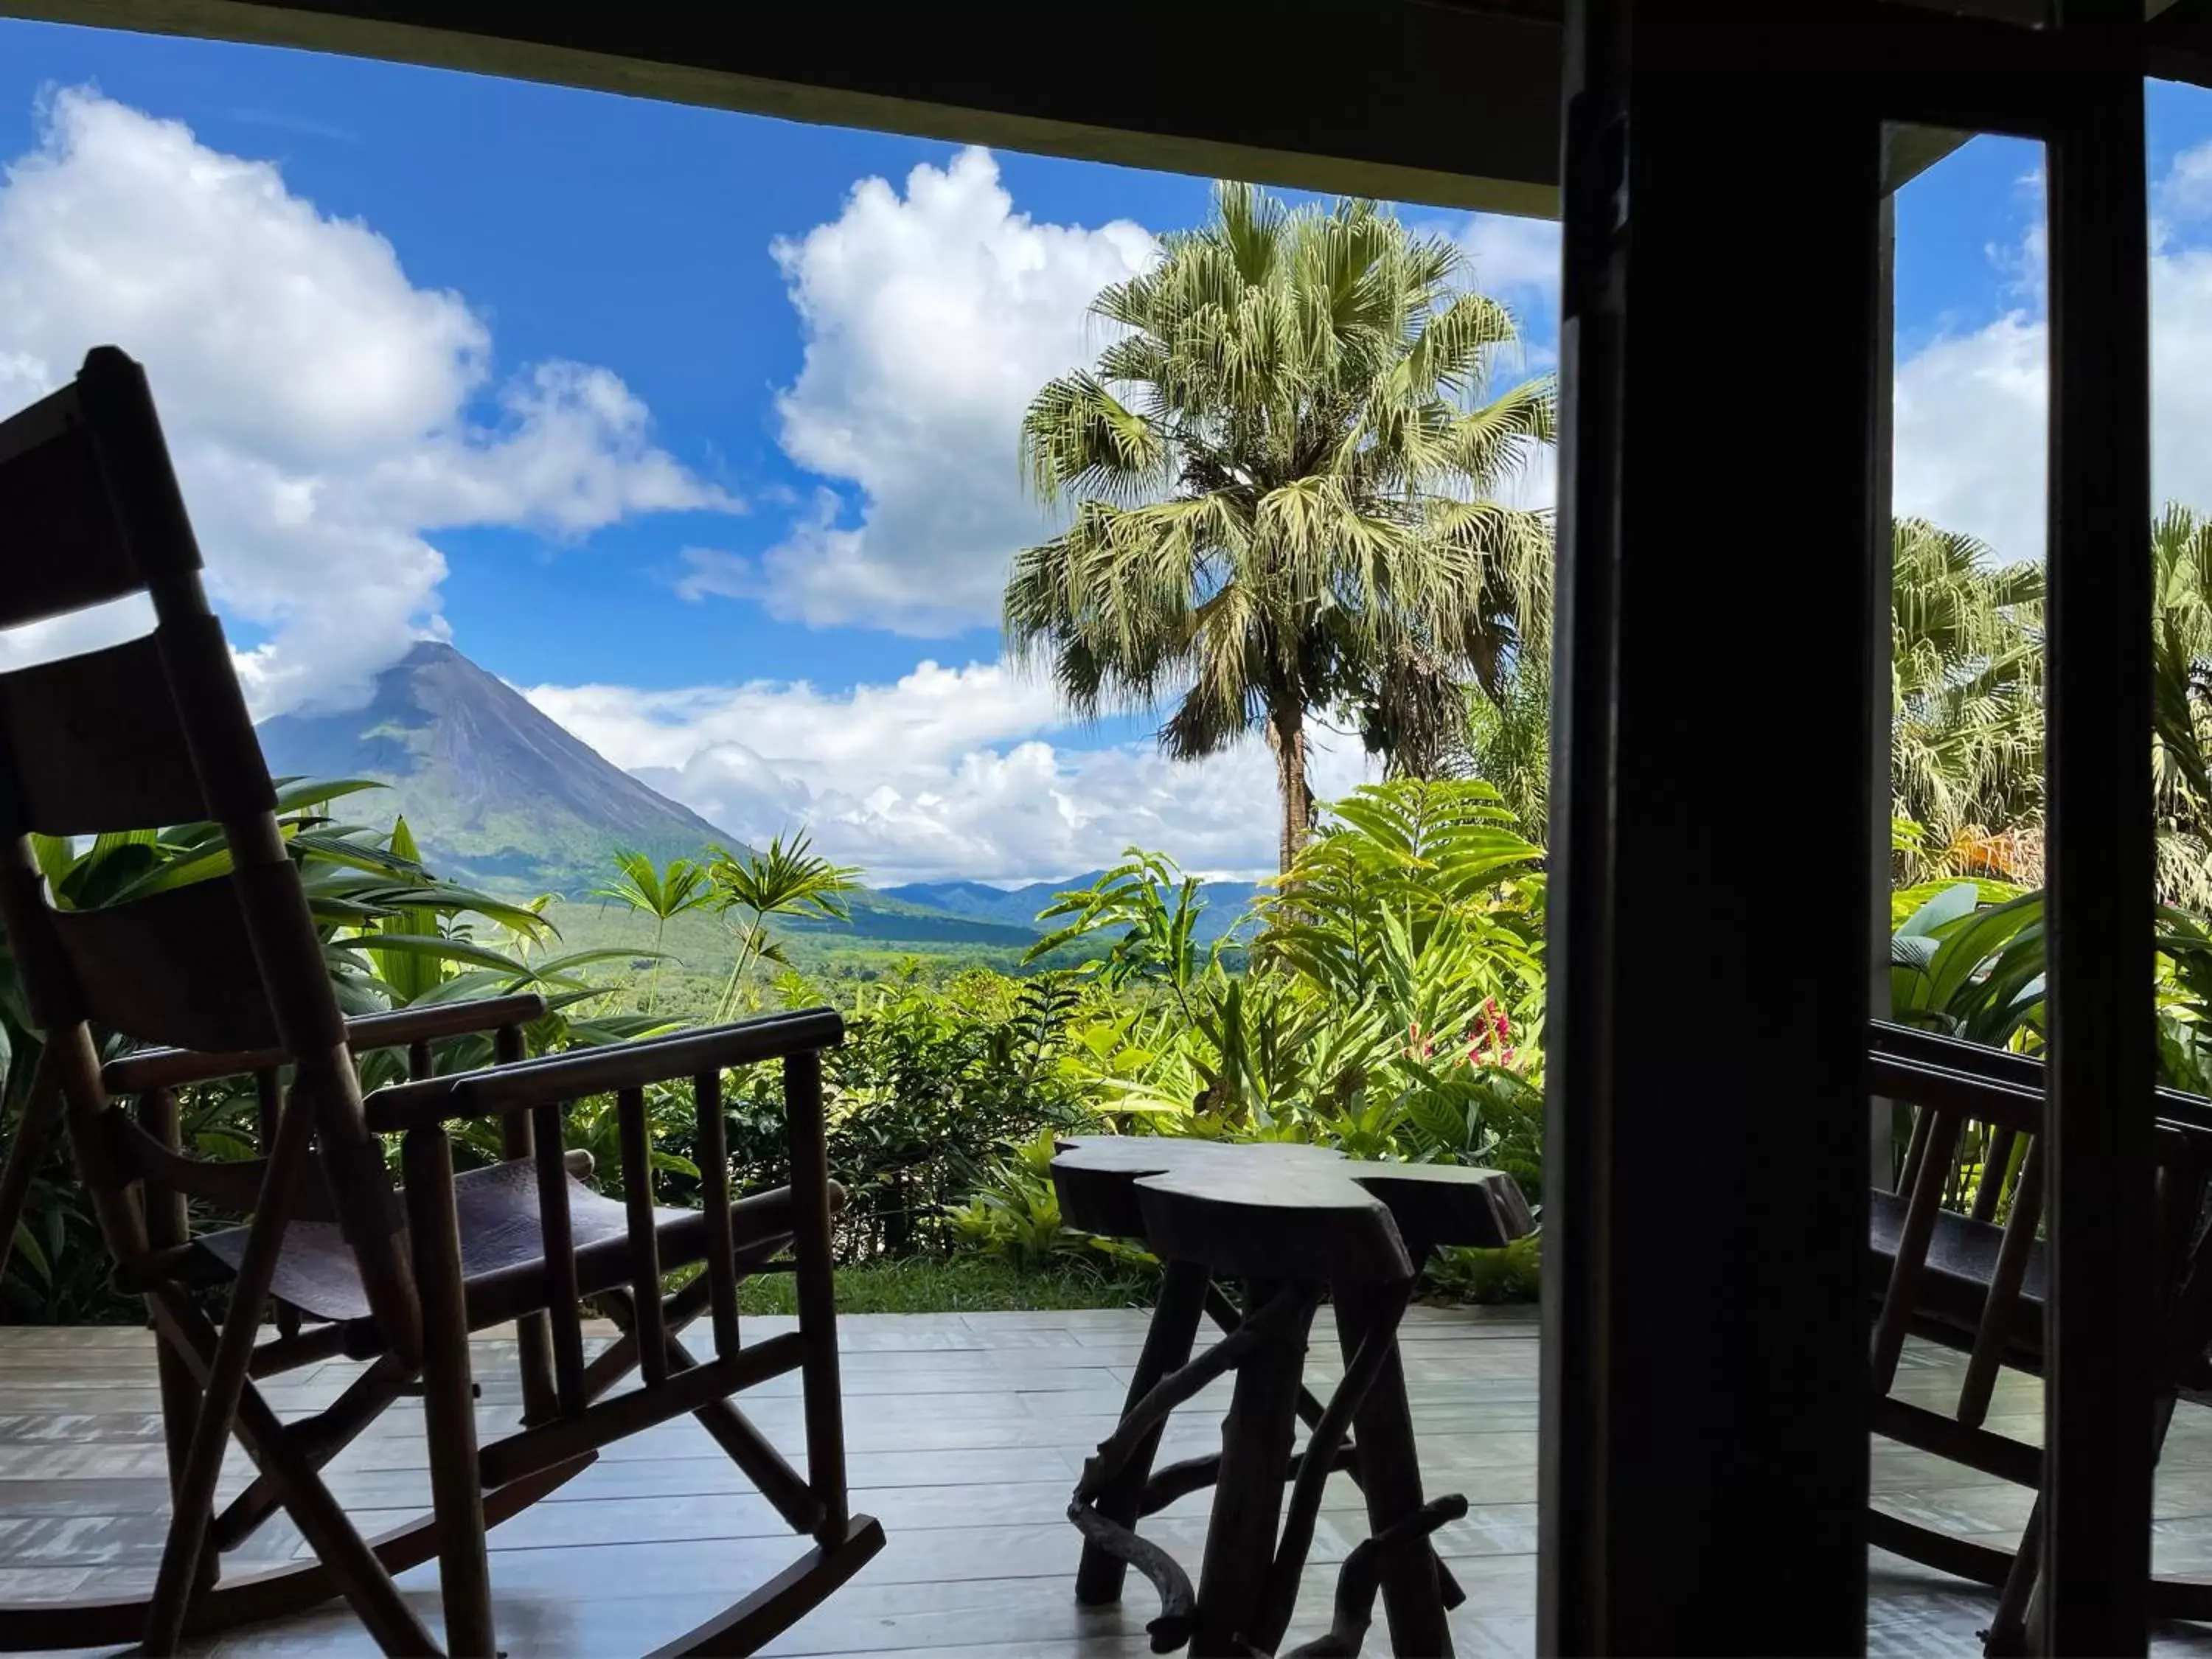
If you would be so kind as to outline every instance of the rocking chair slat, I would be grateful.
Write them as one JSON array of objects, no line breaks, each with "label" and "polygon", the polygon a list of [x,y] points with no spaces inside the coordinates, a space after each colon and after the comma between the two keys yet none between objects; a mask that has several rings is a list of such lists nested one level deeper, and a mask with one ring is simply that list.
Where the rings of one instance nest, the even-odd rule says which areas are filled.
[{"label": "rocking chair slat", "polygon": [[208,817],[204,795],[167,690],[158,638],[150,634],[106,649],[28,667],[0,679],[0,738],[16,757],[15,772],[27,827],[48,835],[76,836],[127,823],[166,824],[193,822]]},{"label": "rocking chair slat", "polygon": [[719,1071],[708,1071],[696,1077],[693,1084],[697,1117],[697,1157],[708,1239],[707,1269],[714,1347],[717,1357],[726,1358],[738,1350],[739,1338],[735,1240],[729,1219],[730,1190],[726,1133]]},{"label": "rocking chair slat", "polygon": [[549,1286],[548,1311],[551,1326],[552,1356],[558,1409],[563,1417],[572,1417],[584,1410],[587,1400],[580,1320],[578,1310],[578,1273],[567,1197],[567,1170],[563,1157],[565,1113],[559,1104],[539,1105],[532,1114],[540,1221]]},{"label": "rocking chair slat", "polygon": [[1969,1213],[1972,1219],[1993,1223],[2001,1204],[2018,1134],[2009,1127],[1998,1127],[1990,1133],[1984,1157],[1981,1175]]},{"label": "rocking chair slat", "polygon": [[63,387],[8,420],[0,436],[0,520],[24,545],[65,545],[69,558],[12,561],[4,599],[0,599],[0,626],[12,627],[128,597],[145,585],[107,503],[98,459],[87,428],[78,386]]},{"label": "rocking chair slat", "polygon": [[[501,997],[409,1008],[349,1018],[344,1022],[347,1045],[356,1054],[413,1042],[511,1030],[516,1023],[534,1020],[545,1013],[545,1000],[535,994],[517,994]],[[149,1087],[180,1085],[256,1073],[271,1073],[289,1064],[291,1056],[279,1049],[211,1053],[172,1047],[139,1050],[107,1062],[101,1073],[104,1085],[111,1094],[134,1094]],[[520,1059],[519,1030],[513,1047],[515,1060]]]},{"label": "rocking chair slat", "polygon": [[[665,1382],[668,1375],[657,1228],[653,1197],[653,1181],[650,1139],[644,1094],[641,1089],[625,1088],[617,1093],[617,1121],[628,1228],[634,1308],[639,1332],[637,1358],[641,1378],[649,1387]],[[718,1213],[724,1228],[729,1224],[726,1205]],[[710,1237],[715,1216],[707,1218]]]},{"label": "rocking chair slat", "polygon": [[86,1018],[142,1041],[214,1051],[279,1047],[271,1011],[258,993],[258,973],[237,896],[226,882],[196,883],[113,908],[53,912],[54,934],[76,976]]},{"label": "rocking chair slat", "polygon": [[810,1049],[785,1059],[783,1080],[792,1173],[796,1267],[794,1277],[800,1336],[805,1343],[804,1413],[810,1483],[824,1514],[815,1536],[826,1544],[842,1539],[849,1516],[837,1349],[836,1345],[832,1185],[829,1174],[820,1054]]},{"label": "rocking chair slat", "polygon": [[248,1375],[257,1380],[303,1366],[343,1357],[349,1333],[343,1325],[327,1324],[301,1332],[295,1321],[288,1331],[283,1304],[278,1309],[279,1339],[258,1346]]},{"label": "rocking chair slat", "polygon": [[2044,1201],[2043,1141],[2039,1136],[2032,1142],[2021,1164],[2012,1212],[2006,1224],[1983,1316],[1978,1326],[1957,1407],[1957,1419],[1970,1427],[1978,1427],[1985,1419],[2002,1359],[2015,1326],[2020,1295],[2035,1243]]},{"label": "rocking chair slat", "polygon": [[[637,1367],[638,1331],[634,1312],[635,1298],[629,1291],[618,1287],[598,1294],[593,1301],[617,1325],[620,1334],[616,1340],[596,1354],[585,1368],[584,1391],[586,1401],[597,1401]],[[663,1326],[671,1339],[696,1319],[704,1307],[711,1286],[703,1274],[696,1277],[664,1301]]]},{"label": "rocking chair slat", "polygon": [[[516,1320],[519,1368],[526,1425],[548,1420],[557,1409],[552,1365],[550,1324],[545,1311],[538,1310],[521,1314]],[[500,1119],[501,1156],[507,1160],[534,1164],[535,1139],[532,1115],[517,1109]],[[520,1024],[511,1020],[500,1024],[494,1034],[495,1064],[518,1064],[526,1057],[526,1045]],[[538,1007],[528,1018],[538,1018],[544,1012],[543,1001],[532,997]]]},{"label": "rocking chair slat", "polygon": [[1939,1112],[1912,1187],[1902,1235],[1874,1334],[1871,1368],[1875,1391],[1885,1394],[1893,1380],[1904,1345],[1917,1281],[1935,1228],[1954,1149],[1963,1127],[1963,1120],[1954,1114]]}]

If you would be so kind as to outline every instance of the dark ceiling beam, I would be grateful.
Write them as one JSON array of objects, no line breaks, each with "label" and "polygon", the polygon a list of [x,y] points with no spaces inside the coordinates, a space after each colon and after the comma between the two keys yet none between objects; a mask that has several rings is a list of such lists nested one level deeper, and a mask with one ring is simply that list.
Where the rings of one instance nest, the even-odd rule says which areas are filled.
[{"label": "dark ceiling beam", "polygon": [[[322,52],[552,83],[830,125],[873,129],[1145,168],[1545,217],[1556,217],[1562,0],[1376,0],[1362,21],[1362,74],[1346,72],[1306,31],[1256,27],[1240,8],[1160,9],[1160,50],[1128,49],[1146,34],[1141,9],[1103,73],[1076,73],[1064,47],[1022,48],[1021,26],[1035,14],[980,8],[965,30],[914,9],[800,23],[793,12],[744,14],[742,28],[702,21],[696,6],[656,0],[619,5],[520,6],[486,0],[0,0],[0,15]],[[1894,190],[1955,149],[1968,135],[1928,127],[1899,127],[1891,135],[1884,184]],[[2179,0],[2168,17],[2207,19],[2212,0]],[[1999,9],[2039,0],[1981,0]]]},{"label": "dark ceiling beam", "polygon": [[667,0],[523,6],[501,0],[0,0],[0,12],[46,21],[316,50],[542,82],[822,124],[876,129],[1152,169],[1542,216],[1556,214],[1561,40],[1557,0],[1494,0],[1485,5],[1372,0],[1359,13],[1357,50],[1338,51],[1330,28],[1284,27],[1265,12],[1191,3],[1123,14],[1094,54],[1076,31],[1052,32],[1036,8],[708,8]]},{"label": "dark ceiling beam", "polygon": [[2212,88],[2212,0],[2176,0],[2149,20],[2145,31],[2150,72],[2157,78]]}]

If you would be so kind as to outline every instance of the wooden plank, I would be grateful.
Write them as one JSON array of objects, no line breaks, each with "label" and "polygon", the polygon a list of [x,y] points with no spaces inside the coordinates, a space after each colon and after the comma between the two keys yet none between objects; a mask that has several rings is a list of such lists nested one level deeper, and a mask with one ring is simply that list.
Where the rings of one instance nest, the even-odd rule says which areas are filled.
[{"label": "wooden plank", "polygon": [[495,1487],[698,1408],[743,1389],[755,1381],[798,1366],[804,1352],[803,1339],[793,1335],[769,1339],[726,1360],[720,1358],[679,1374],[654,1387],[615,1396],[578,1415],[526,1430],[482,1448],[479,1462],[484,1485]]},{"label": "wooden plank", "polygon": [[[1079,1546],[1062,1514],[1078,1468],[1118,1415],[1126,1366],[1100,1412],[1073,1389],[994,1387],[985,1370],[913,1401],[876,1392],[847,1399],[854,1507],[884,1520],[890,1542],[843,1591],[775,1642],[770,1653],[925,1653],[1081,1659],[1144,1652],[1145,1597],[1085,1611],[1072,1595]],[[708,1618],[804,1550],[704,1431],[685,1417],[622,1443],[549,1498],[491,1530],[495,1612],[509,1650],[558,1659],[643,1650]],[[21,1383],[0,1373],[0,1456],[70,1458],[68,1472],[0,1483],[0,1598],[143,1595],[158,1559],[166,1478],[148,1333],[117,1329],[0,1331],[0,1352],[46,1356]],[[1438,1538],[1442,1556],[1471,1598],[1449,1620],[1462,1654],[1534,1652],[1537,1437],[1527,1425],[1540,1345],[1525,1314],[1418,1308],[1407,1315],[1438,1375],[1408,1389],[1425,1492],[1464,1492],[1476,1507]],[[2018,1490],[1877,1440],[1873,1470],[1883,1508],[1988,1547],[2006,1547],[2023,1515]],[[1878,1556],[1870,1608],[1871,1651],[1972,1651],[1990,1609],[1986,1595]],[[428,1495],[426,1450],[415,1413],[397,1410],[325,1472],[329,1491],[368,1532],[417,1521]],[[1137,1351],[1147,1328],[1141,1311],[1079,1310],[918,1317],[913,1357],[947,1358],[928,1344],[950,1329],[969,1333],[1031,1365],[1055,1357],[1080,1370],[1091,1340]],[[2185,1407],[2176,1419],[2158,1480],[2162,1567],[2212,1572],[2212,1412]],[[1327,1488],[1287,1646],[1320,1632],[1335,1565],[1366,1530],[1360,1494],[1341,1476]],[[368,1656],[374,1645],[342,1607],[233,1634],[224,1653]],[[1899,1391],[1948,1407],[1965,1372],[1966,1355],[1907,1342]],[[1145,1531],[1195,1571],[1206,1535],[1205,1493],[1147,1520]],[[482,1422],[512,1425],[514,1336],[486,1331],[471,1344],[476,1373],[504,1382],[508,1402],[484,1405]],[[2007,1373],[1996,1394],[1991,1426],[2035,1438],[2043,1396],[2033,1379]],[[765,1437],[803,1468],[803,1401],[749,1398],[749,1414]],[[1219,1393],[1210,1392],[1164,1437],[1164,1457],[1217,1449]],[[1334,1325],[1324,1310],[1304,1375],[1319,1390],[1336,1370]],[[67,1382],[74,1375],[88,1393],[142,1396],[137,1413],[72,1411]],[[398,1577],[403,1594],[434,1613],[437,1572],[427,1560]],[[894,1365],[902,1328],[893,1316],[842,1322],[888,1344],[878,1358]],[[337,1362],[315,1374],[327,1400],[362,1375],[362,1366]],[[1496,1376],[1449,1377],[1455,1362],[1493,1359]],[[143,1379],[126,1387],[88,1385],[119,1368]],[[584,1332],[594,1347],[615,1334],[596,1320]],[[226,1490],[241,1489],[248,1471],[228,1469]],[[1025,1340],[1041,1331],[1061,1339],[1039,1348]]]}]

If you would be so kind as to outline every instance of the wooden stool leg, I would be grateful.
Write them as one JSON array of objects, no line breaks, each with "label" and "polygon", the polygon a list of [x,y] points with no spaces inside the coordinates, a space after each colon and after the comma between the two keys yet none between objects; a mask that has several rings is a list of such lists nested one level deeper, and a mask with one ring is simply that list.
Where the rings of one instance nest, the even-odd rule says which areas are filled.
[{"label": "wooden stool leg", "polygon": [[[1172,1261],[1166,1263],[1159,1297],[1124,1405],[1126,1417],[1163,1377],[1188,1362],[1210,1283],[1206,1268],[1194,1262]],[[1164,1424],[1141,1442],[1121,1473],[1097,1497],[1095,1506],[1103,1516],[1124,1527],[1133,1527]],[[1084,1545],[1076,1581],[1076,1598],[1084,1605],[1103,1605],[1120,1600],[1127,1569],[1126,1563],[1087,1540]]]},{"label": "wooden stool leg", "polygon": [[[1340,1340],[1347,1365],[1370,1326],[1387,1325],[1394,1334],[1391,1347],[1354,1419],[1370,1529],[1376,1534],[1420,1510],[1425,1499],[1402,1366],[1394,1334],[1401,1304],[1367,1287],[1340,1285],[1332,1291]],[[1395,1552],[1381,1566],[1382,1589],[1394,1650],[1401,1655],[1449,1656],[1453,1650],[1433,1550],[1411,1548]]]},{"label": "wooden stool leg", "polygon": [[1224,1424],[1222,1455],[1204,1552],[1191,1644],[1193,1659],[1243,1654],[1243,1638],[1262,1616],[1267,1579],[1271,1568],[1290,1456],[1295,1439],[1295,1413],[1316,1296],[1314,1286],[1251,1285],[1248,1301],[1255,1312],[1278,1293],[1298,1296],[1300,1307],[1284,1330],[1256,1348],[1238,1368],[1231,1407]]}]

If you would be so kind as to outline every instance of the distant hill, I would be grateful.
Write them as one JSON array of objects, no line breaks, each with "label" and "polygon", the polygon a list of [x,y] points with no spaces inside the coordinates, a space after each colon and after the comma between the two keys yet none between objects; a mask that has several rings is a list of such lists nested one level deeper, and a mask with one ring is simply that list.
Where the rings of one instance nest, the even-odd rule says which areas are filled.
[{"label": "distant hill", "polygon": [[[391,787],[389,795],[352,798],[340,807],[376,823],[404,812],[428,866],[447,878],[501,892],[584,894],[612,878],[615,852],[635,848],[659,860],[700,856],[711,843],[736,848],[737,839],[614,765],[494,676],[444,642],[423,641],[377,678],[368,705],[339,714],[282,715],[264,722],[258,731],[272,774],[327,778],[373,778]],[[808,929],[863,939],[1025,947],[1037,937],[1034,926],[1011,926],[964,911],[951,914],[896,896],[866,891],[851,896],[852,925]]]},{"label": "distant hill", "polygon": [[832,935],[848,934],[855,938],[894,942],[930,942],[1028,947],[1041,935],[1035,926],[1006,925],[970,914],[953,913],[902,897],[897,892],[866,890],[847,896],[850,924],[793,919],[779,924],[790,932]]},{"label": "distant hill", "polygon": [[[1062,881],[1035,883],[1008,890],[968,880],[910,884],[883,890],[882,896],[1040,933],[1056,924],[1041,924],[1036,918],[1063,892],[1093,885],[1105,872],[1100,869],[1069,878]],[[1228,933],[1262,888],[1256,883],[1207,879],[1200,891],[1204,905],[1194,932],[1199,942],[1209,943]]]},{"label": "distant hill", "polygon": [[392,786],[392,799],[351,801],[354,809],[380,818],[403,811],[429,866],[452,878],[504,890],[580,893],[608,878],[615,850],[635,847],[659,859],[696,855],[710,842],[728,842],[727,834],[617,768],[498,678],[443,642],[420,641],[401,662],[379,674],[368,705],[339,714],[281,715],[262,723],[258,732],[272,773],[331,778],[370,777]]}]

